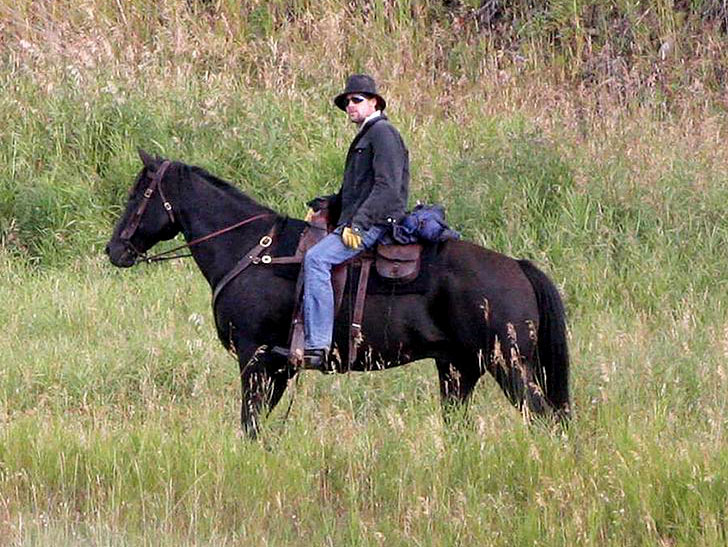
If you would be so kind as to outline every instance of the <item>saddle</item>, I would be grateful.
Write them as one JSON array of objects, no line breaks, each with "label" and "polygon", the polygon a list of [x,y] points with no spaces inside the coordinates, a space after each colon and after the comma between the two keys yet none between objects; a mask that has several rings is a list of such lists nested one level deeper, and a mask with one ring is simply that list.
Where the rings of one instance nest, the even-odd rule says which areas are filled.
[{"label": "saddle", "polygon": [[[351,323],[349,327],[348,366],[356,361],[358,349],[362,342],[361,325],[372,263],[379,276],[394,283],[403,284],[416,279],[420,271],[421,263],[422,245],[417,243],[403,245],[399,244],[380,244],[373,250],[369,250],[335,267],[332,272],[332,280],[335,302],[335,315],[338,315],[343,299],[348,271],[360,267]],[[289,336],[289,349],[274,348],[274,352],[286,355],[290,363],[297,368],[304,367],[303,353],[304,349],[303,313],[301,302],[301,296],[303,288],[303,267],[297,277],[294,311]],[[301,235],[294,255],[290,257],[279,257],[271,259],[273,263],[302,263],[305,252],[326,236],[333,227],[328,226],[326,216],[316,213],[310,223]]]}]

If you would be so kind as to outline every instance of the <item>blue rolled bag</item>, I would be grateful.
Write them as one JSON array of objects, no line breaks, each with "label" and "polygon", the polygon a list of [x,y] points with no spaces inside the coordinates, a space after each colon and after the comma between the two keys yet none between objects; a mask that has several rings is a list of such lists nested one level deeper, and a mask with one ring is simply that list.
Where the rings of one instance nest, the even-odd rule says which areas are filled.
[{"label": "blue rolled bag", "polygon": [[390,236],[394,243],[407,244],[422,242],[440,242],[452,239],[460,239],[460,234],[449,227],[445,219],[445,211],[443,206],[438,204],[433,205],[423,204],[418,204],[413,210],[405,215],[399,222],[394,225]]}]

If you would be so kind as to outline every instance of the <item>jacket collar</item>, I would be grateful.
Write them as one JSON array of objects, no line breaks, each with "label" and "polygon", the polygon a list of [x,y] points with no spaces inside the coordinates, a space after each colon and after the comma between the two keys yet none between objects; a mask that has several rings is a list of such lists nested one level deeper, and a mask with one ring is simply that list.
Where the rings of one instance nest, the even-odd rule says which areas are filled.
[{"label": "jacket collar", "polygon": [[371,115],[366,118],[360,126],[358,131],[363,131],[366,126],[371,122],[376,119],[381,117],[384,113],[380,110],[375,110]]},{"label": "jacket collar", "polygon": [[377,123],[388,118],[382,113],[381,115],[373,118],[369,119],[363,123],[361,128],[355,137],[350,145],[349,149],[347,153],[347,162],[349,157],[359,141],[363,138],[366,133]]}]

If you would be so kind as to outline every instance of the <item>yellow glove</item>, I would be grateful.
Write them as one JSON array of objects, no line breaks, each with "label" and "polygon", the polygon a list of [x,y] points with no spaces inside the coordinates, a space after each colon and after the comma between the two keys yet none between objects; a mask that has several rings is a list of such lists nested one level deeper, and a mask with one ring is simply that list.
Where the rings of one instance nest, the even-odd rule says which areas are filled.
[{"label": "yellow glove", "polygon": [[342,232],[342,240],[346,246],[352,249],[358,249],[360,246],[361,248],[362,240],[361,236],[356,233],[349,227],[345,227]]},{"label": "yellow glove", "polygon": [[315,212],[313,209],[309,209],[304,220],[305,222],[310,223],[314,216]]}]

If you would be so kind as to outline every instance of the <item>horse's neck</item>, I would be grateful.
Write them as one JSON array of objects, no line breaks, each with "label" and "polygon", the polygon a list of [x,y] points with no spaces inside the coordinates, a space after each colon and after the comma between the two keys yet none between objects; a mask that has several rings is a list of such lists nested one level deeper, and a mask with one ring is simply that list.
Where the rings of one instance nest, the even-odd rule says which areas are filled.
[{"label": "horse's neck", "polygon": [[275,213],[239,192],[233,192],[198,179],[191,183],[182,183],[180,193],[180,221],[182,232],[187,242],[210,235],[248,219],[252,219],[260,215],[268,215],[191,247],[191,252],[198,266],[212,287],[228,272],[233,268],[243,255],[252,249],[269,230],[276,218]]}]

